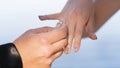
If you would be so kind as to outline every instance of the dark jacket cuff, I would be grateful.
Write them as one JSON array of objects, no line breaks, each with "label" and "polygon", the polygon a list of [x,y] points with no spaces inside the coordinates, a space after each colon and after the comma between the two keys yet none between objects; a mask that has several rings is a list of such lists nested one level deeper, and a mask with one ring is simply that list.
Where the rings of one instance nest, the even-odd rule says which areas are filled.
[{"label": "dark jacket cuff", "polygon": [[13,43],[9,43],[7,44],[1,45],[0,48],[0,68],[22,68],[22,61],[19,53],[17,49]]}]

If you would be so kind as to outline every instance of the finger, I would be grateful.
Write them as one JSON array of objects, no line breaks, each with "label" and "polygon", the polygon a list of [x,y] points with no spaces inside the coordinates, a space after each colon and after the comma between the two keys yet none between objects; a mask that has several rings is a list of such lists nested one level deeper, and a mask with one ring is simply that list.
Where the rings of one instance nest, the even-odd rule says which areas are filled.
[{"label": "finger", "polygon": [[34,33],[37,33],[35,34],[40,33],[42,32],[42,33],[51,31],[55,28],[50,27],[46,27],[48,26],[40,28],[33,29]]},{"label": "finger", "polygon": [[61,50],[59,51],[50,57],[50,58],[52,61],[52,62],[56,59],[62,55],[63,51],[64,50]]},{"label": "finger", "polygon": [[88,21],[88,23],[86,27],[86,32],[89,37],[93,40],[96,40],[97,38],[97,37],[94,33],[94,31],[95,27],[94,29],[95,25],[94,27],[95,22],[94,17],[94,13],[93,11]]},{"label": "finger", "polygon": [[74,35],[75,29],[75,21],[71,20],[69,23],[68,28],[68,44],[65,49],[64,52],[65,53],[67,54],[70,53],[71,47],[72,49],[72,44]]},{"label": "finger", "polygon": [[60,14],[58,13],[56,14],[47,15],[39,16],[40,21],[41,20],[57,20],[58,19]]},{"label": "finger", "polygon": [[57,27],[51,31],[46,33],[41,34],[41,36],[46,37],[49,43],[53,43],[67,37],[67,29],[65,24],[60,25],[59,27]]},{"label": "finger", "polygon": [[[77,23],[76,30],[75,31],[74,44],[74,51],[77,52],[78,52],[78,51],[80,48],[81,41],[83,32],[84,26],[82,23],[81,21],[81,23]],[[79,20],[79,22],[80,22],[80,21]]]},{"label": "finger", "polygon": [[61,40],[51,45],[53,46],[50,47],[51,51],[51,54],[53,54],[63,49],[67,44],[67,39],[62,39],[64,40]]}]

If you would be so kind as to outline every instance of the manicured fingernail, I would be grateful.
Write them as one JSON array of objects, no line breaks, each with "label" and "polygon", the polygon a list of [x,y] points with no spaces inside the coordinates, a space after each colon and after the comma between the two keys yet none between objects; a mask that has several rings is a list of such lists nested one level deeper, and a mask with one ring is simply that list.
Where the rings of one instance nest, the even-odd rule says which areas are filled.
[{"label": "manicured fingernail", "polygon": [[39,16],[40,21],[41,20],[44,20],[46,18],[43,16]]},{"label": "manicured fingernail", "polygon": [[96,40],[97,40],[97,36],[96,35],[92,33],[91,35],[91,39]]},{"label": "manicured fingernail", "polygon": [[97,40],[97,37],[94,33],[92,36],[93,40]]}]

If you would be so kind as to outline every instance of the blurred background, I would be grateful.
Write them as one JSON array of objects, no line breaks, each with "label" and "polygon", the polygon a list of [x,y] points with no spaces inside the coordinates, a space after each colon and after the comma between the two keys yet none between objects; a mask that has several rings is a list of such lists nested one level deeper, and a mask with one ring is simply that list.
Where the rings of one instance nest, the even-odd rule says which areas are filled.
[{"label": "blurred background", "polygon": [[[69,54],[67,55],[63,54],[62,57],[61,57],[54,62],[52,68],[120,68],[120,30],[119,32],[120,26],[120,11],[119,11],[114,14],[112,18],[110,18],[102,28],[96,33],[98,37],[98,40],[94,41],[89,39],[90,38],[82,39],[82,42],[80,50],[78,53],[74,53],[73,51]],[[13,41],[28,29],[37,28],[45,26],[50,26],[54,27],[58,21],[40,21],[38,18],[39,15],[43,15],[60,12],[64,6],[66,4],[67,0],[0,0],[0,44],[11,42]]]}]

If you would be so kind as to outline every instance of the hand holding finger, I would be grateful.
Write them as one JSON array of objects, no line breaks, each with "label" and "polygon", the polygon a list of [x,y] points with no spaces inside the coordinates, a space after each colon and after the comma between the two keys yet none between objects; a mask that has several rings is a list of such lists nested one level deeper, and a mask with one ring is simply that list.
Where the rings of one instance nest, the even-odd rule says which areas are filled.
[{"label": "hand holding finger", "polygon": [[[65,25],[66,24],[62,24],[61,26],[61,24],[53,30],[49,32],[43,34],[43,36],[41,33],[41,36],[46,37],[49,42],[49,43],[53,43],[62,39],[63,39],[67,37],[67,29]],[[53,39],[53,37],[54,37],[54,38]]]}]

